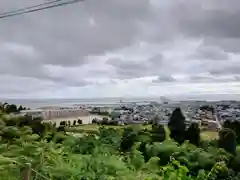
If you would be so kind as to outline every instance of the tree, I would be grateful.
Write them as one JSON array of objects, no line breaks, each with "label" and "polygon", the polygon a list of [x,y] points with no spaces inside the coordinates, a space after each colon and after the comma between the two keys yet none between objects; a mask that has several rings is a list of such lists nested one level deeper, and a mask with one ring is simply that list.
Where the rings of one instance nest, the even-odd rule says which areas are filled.
[{"label": "tree", "polygon": [[57,126],[56,122],[54,122],[53,125],[54,128],[58,127]]},{"label": "tree", "polygon": [[198,123],[192,123],[189,127],[186,132],[186,140],[189,140],[190,143],[195,145],[198,146],[199,146],[200,142],[200,129]]},{"label": "tree", "polygon": [[65,132],[65,127],[61,125],[57,128],[57,132]]},{"label": "tree", "polygon": [[68,121],[67,126],[71,126],[71,121]]},{"label": "tree", "polygon": [[185,118],[182,113],[180,108],[176,108],[173,112],[170,118],[168,125],[170,132],[170,137],[176,141],[181,144],[182,143],[184,142],[185,138],[185,129],[186,127],[185,122]]},{"label": "tree", "polygon": [[95,117],[92,121],[92,124],[97,124],[97,119]]},{"label": "tree", "polygon": [[240,126],[240,122],[235,120],[236,121],[230,121],[228,120],[224,122],[223,127],[226,128],[232,129],[235,133],[236,134],[237,142],[240,143],[240,130],[239,132]]},{"label": "tree", "polygon": [[76,126],[77,121],[75,119],[73,122],[73,126]]},{"label": "tree", "polygon": [[7,104],[5,107],[5,112],[9,114],[12,113],[18,112],[18,109],[16,105],[14,104],[10,104],[12,105]]},{"label": "tree", "polygon": [[138,133],[131,127],[126,127],[128,128],[124,128],[123,134],[120,147],[121,151],[123,151],[123,152],[131,150],[131,149],[135,142],[137,138]]},{"label": "tree", "polygon": [[223,148],[224,149],[228,152],[234,154],[236,153],[236,144],[237,146],[236,139],[236,135],[234,131],[230,129],[226,128],[222,129],[219,133],[219,143],[218,141],[219,148]]},{"label": "tree", "polygon": [[165,140],[166,138],[166,134],[164,126],[160,124],[153,124],[152,127],[152,134],[151,136],[152,142],[161,142]]},{"label": "tree", "polygon": [[78,124],[82,124],[82,120],[78,119],[77,123],[78,121]]},{"label": "tree", "polygon": [[25,108],[24,108],[20,105],[18,109],[18,113],[19,112],[23,110],[25,110]]},{"label": "tree", "polygon": [[108,118],[104,117],[103,118],[101,122],[102,125],[108,125]]}]

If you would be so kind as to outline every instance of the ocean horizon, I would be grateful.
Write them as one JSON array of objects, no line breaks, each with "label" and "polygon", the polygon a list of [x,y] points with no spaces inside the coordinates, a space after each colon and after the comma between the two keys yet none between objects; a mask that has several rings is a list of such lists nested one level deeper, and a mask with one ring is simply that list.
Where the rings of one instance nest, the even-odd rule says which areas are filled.
[{"label": "ocean horizon", "polygon": [[88,105],[92,105],[96,104],[101,106],[116,105],[120,104],[120,100],[123,103],[139,102],[150,101],[162,102],[161,99],[165,102],[165,99],[170,101],[171,102],[187,101],[204,100],[210,101],[229,100],[235,100],[239,101],[240,99],[240,95],[238,94],[218,94],[210,95],[204,94],[206,95],[190,96],[173,96],[145,97],[116,97],[94,98],[73,98],[51,99],[16,99],[7,98],[1,99],[0,97],[0,102],[4,103],[5,102],[9,103],[10,104],[22,105],[31,109],[38,108],[46,106],[72,106],[75,104]]},{"label": "ocean horizon", "polygon": [[148,101],[160,101],[159,97],[158,99],[154,98],[155,99],[143,98],[102,98],[82,99],[78,98],[80,99],[4,99],[0,101],[2,102],[6,102],[10,104],[22,105],[28,108],[35,109],[33,108],[38,108],[46,106],[71,106],[79,104],[80,105],[95,105],[95,104],[99,106],[112,106],[120,104],[120,101],[122,101],[122,103],[139,102]]}]

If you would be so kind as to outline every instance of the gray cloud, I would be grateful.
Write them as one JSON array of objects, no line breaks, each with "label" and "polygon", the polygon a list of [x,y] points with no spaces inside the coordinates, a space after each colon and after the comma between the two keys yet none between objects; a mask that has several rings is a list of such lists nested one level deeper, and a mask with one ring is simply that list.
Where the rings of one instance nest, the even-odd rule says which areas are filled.
[{"label": "gray cloud", "polygon": [[[100,1],[90,0],[82,3],[49,10],[11,18],[1,21],[1,27],[0,32],[1,34],[0,41],[16,42],[32,46],[36,49],[38,49],[42,56],[41,62],[45,64],[52,64],[69,66],[86,63],[85,56],[96,54],[101,54],[107,51],[123,47],[131,43],[138,28],[137,22],[148,16],[150,1],[142,0],[121,1],[113,0],[108,0]],[[1,8],[7,4],[14,6],[14,3],[4,1],[0,3]],[[21,2],[24,4],[29,4],[27,0],[26,0]]]},{"label": "gray cloud", "polygon": [[[214,75],[230,74],[240,74],[240,65],[233,63],[234,64],[230,64],[225,66],[217,66],[209,70],[210,73]],[[231,63],[230,61],[229,63]]]},{"label": "gray cloud", "polygon": [[[191,82],[215,82],[228,81],[217,77],[228,75],[237,78],[240,70],[237,60],[232,60],[232,56],[237,57],[240,50],[240,24],[239,20],[240,14],[240,2],[236,0],[214,0],[210,1],[206,0],[171,0],[167,1],[149,0],[88,0],[82,3],[63,7],[1,20],[0,27],[0,58],[1,62],[0,74],[11,80],[2,83],[10,87],[14,93],[23,92],[25,87],[22,87],[21,83],[32,91],[47,90],[51,91],[55,88],[74,87],[81,87],[89,85],[103,85],[99,80],[89,82],[88,78],[97,79],[104,78],[113,85],[117,82],[110,79],[128,79],[149,76],[158,76],[157,82],[169,82],[174,83],[178,81],[174,75],[179,74],[189,75]],[[111,58],[105,64],[101,63],[101,58],[88,58],[92,56],[102,56],[115,50],[121,50],[137,42],[142,41],[151,45],[155,44],[160,49],[157,49],[158,55],[151,49],[145,49],[138,53],[131,53],[131,49],[121,52],[125,55],[118,58]],[[34,4],[43,0],[31,2],[26,0],[16,1],[2,0],[0,4],[0,12]],[[183,38],[187,42],[201,40],[204,42],[194,51],[190,49],[191,45],[185,48],[185,44],[175,46],[176,42],[181,42]],[[211,77],[201,77],[200,73],[210,73]],[[13,76],[21,80],[14,80]],[[32,85],[26,84],[28,80]],[[6,89],[1,91],[5,93]]]},{"label": "gray cloud", "polygon": [[240,79],[239,76],[223,76],[213,75],[209,74],[211,75],[196,75],[190,76],[188,82],[197,83],[216,83],[221,82],[219,83],[224,82],[239,82]]},{"label": "gray cloud", "polygon": [[140,61],[132,60],[113,59],[109,59],[106,63],[114,67],[116,71],[117,77],[122,79],[127,78],[137,78],[147,76],[154,76],[158,74],[161,69],[162,62],[164,58],[162,54],[159,54],[149,59]]},{"label": "gray cloud", "polygon": [[178,81],[173,77],[169,75],[160,75],[160,77],[159,75],[157,79],[152,81],[154,83],[170,83]]},{"label": "gray cloud", "polygon": [[176,10],[176,16],[175,16],[178,27],[179,32],[186,36],[197,37],[203,37],[206,44],[222,47],[221,48],[226,51],[232,52],[237,50],[239,52],[240,49],[233,45],[235,44],[239,44],[240,32],[239,30],[240,26],[239,18],[240,16],[240,5],[239,1],[235,0],[225,1],[226,0],[215,1],[217,0],[211,1],[205,1],[194,0],[190,2],[188,1],[181,2],[183,3],[176,4],[172,10]]},{"label": "gray cloud", "polygon": [[119,59],[109,59],[106,63],[114,67],[116,70],[117,77],[122,78],[132,78],[141,77],[145,75],[146,75],[146,67],[144,63],[135,61],[130,61]]},{"label": "gray cloud", "polygon": [[220,49],[218,49],[214,47],[203,46],[202,48],[202,46],[198,48],[194,54],[190,56],[190,58],[204,60],[228,60],[228,53],[227,53]]}]

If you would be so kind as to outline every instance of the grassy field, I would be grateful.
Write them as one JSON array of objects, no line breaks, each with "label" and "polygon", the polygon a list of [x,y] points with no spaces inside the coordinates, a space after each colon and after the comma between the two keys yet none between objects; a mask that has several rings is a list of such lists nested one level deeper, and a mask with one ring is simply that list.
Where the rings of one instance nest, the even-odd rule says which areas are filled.
[{"label": "grassy field", "polygon": [[214,131],[204,131],[202,132],[201,133],[201,138],[207,140],[211,140],[219,138],[218,137],[218,132]]},{"label": "grassy field", "polygon": [[[93,133],[98,131],[98,130],[101,126],[94,124],[90,124],[86,125],[82,125],[75,127],[67,128],[66,130],[69,132],[88,133]],[[214,131],[205,131],[201,132],[201,138],[205,140],[210,140],[218,138],[218,132]],[[107,128],[122,129],[128,126],[116,126],[106,125],[108,126],[103,126]],[[144,128],[151,129],[151,125],[132,125],[134,126]],[[169,130],[167,126],[165,126],[166,134],[167,132],[167,137],[169,137]]]}]

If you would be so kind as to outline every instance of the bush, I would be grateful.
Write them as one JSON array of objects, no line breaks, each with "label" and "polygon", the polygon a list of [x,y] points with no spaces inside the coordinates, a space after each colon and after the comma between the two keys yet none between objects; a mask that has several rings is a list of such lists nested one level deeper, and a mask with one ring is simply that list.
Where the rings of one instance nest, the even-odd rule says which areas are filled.
[{"label": "bush", "polygon": [[226,128],[222,129],[219,133],[219,148],[223,148],[224,149],[228,152],[234,154],[236,153],[236,136],[234,131],[230,129]]},{"label": "bush", "polygon": [[92,121],[92,124],[97,124],[98,123],[97,119],[94,118]]},{"label": "bush", "polygon": [[79,125],[83,124],[82,120],[78,119],[78,121],[77,121]]},{"label": "bush", "polygon": [[66,121],[62,121],[60,124],[60,125],[65,126],[66,126]]},{"label": "bush", "polygon": [[73,126],[76,126],[77,121],[75,119],[73,122]]},{"label": "bush", "polygon": [[[29,161],[36,172],[31,174],[31,179],[38,179],[44,176],[47,179],[63,180],[68,179],[85,179],[89,180],[100,179],[123,179],[121,180],[150,179],[154,180],[158,179],[201,180],[239,180],[240,164],[240,147],[234,147],[235,138],[233,130],[227,129],[223,129],[220,133],[220,139],[211,141],[201,141],[198,147],[186,141],[180,145],[176,142],[172,140],[166,140],[162,142],[152,142],[162,140],[161,137],[165,135],[164,126],[154,124],[151,131],[141,125],[135,125],[122,129],[118,129],[102,126],[97,129],[86,130],[84,126],[72,128],[61,125],[57,130],[50,124],[42,123],[41,120],[33,120],[27,117],[21,118],[17,118],[9,116],[2,116],[0,123],[0,175],[2,180],[17,180],[23,176],[20,166]],[[191,134],[197,134],[193,130],[199,128],[192,124],[188,129],[186,139],[194,138],[190,142],[195,142],[196,139]],[[32,134],[37,131],[43,136]],[[60,124],[66,124],[66,122],[60,122]],[[107,121],[110,124],[114,121]],[[68,133],[64,132],[65,128]]]},{"label": "bush", "polygon": [[148,158],[154,157],[158,157],[160,158],[160,162],[158,162],[162,165],[165,165],[169,163],[170,159],[175,152],[178,152],[178,146],[176,142],[170,141],[165,141],[161,143],[156,142],[151,145],[148,147],[147,148],[147,154]]},{"label": "bush", "polygon": [[104,117],[100,123],[102,125],[108,125],[108,118],[106,118]]},{"label": "bush", "polygon": [[186,140],[189,140],[190,143],[195,145],[198,146],[199,146],[200,142],[200,129],[198,124],[196,123],[192,123],[189,127],[186,132]]},{"label": "bush", "polygon": [[108,120],[108,125],[118,126],[116,125],[118,125],[118,121],[110,120],[109,122]]},{"label": "bush", "polygon": [[240,143],[240,130],[239,132],[240,126],[240,122],[235,120],[236,121],[230,121],[228,120],[224,122],[223,127],[226,128],[232,129],[235,133],[236,135],[237,142]]},{"label": "bush", "polygon": [[57,132],[65,132],[65,127],[61,125],[57,128]]},{"label": "bush", "polygon": [[124,128],[123,134],[120,147],[121,151],[123,151],[123,152],[131,150],[132,147],[137,139],[138,132],[134,129],[131,127],[126,127],[128,128]]},{"label": "bush", "polygon": [[184,142],[185,138],[185,129],[186,127],[185,122],[185,118],[182,113],[180,108],[176,108],[173,112],[170,118],[168,125],[170,132],[170,137],[180,144]]},{"label": "bush", "polygon": [[235,156],[229,165],[229,167],[235,171],[236,172],[240,173],[240,154],[236,155],[238,156]]},{"label": "bush", "polygon": [[153,124],[152,127],[152,132],[151,139],[152,137],[152,142],[161,142],[165,140],[166,138],[166,134],[164,126],[160,124]]}]

